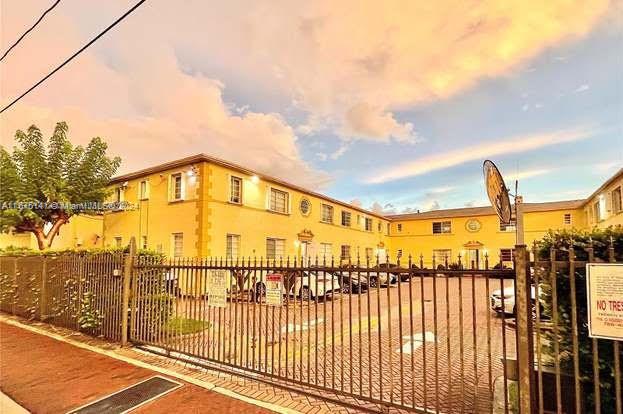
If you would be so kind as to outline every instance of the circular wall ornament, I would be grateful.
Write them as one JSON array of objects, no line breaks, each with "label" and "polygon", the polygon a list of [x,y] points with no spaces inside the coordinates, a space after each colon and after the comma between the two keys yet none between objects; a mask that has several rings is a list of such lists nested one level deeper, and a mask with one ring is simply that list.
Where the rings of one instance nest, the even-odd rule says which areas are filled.
[{"label": "circular wall ornament", "polygon": [[477,232],[481,229],[482,225],[480,221],[476,219],[468,219],[465,225],[466,230],[473,233],[473,232]]},{"label": "circular wall ornament", "polygon": [[302,198],[300,202],[299,208],[302,215],[307,216],[310,214],[311,210],[311,204],[310,200],[306,198]]}]

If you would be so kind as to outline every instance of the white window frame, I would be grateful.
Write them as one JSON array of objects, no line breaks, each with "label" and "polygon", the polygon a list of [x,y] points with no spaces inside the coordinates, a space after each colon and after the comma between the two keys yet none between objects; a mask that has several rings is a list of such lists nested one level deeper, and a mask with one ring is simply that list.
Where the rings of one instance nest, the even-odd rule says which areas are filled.
[{"label": "white window frame", "polygon": [[452,262],[452,250],[450,249],[433,249],[433,258],[435,262],[436,266],[440,264],[445,265],[447,258],[447,262],[450,263]]},{"label": "white window frame", "polygon": [[[280,258],[285,257],[285,239],[280,238],[268,237],[266,240],[266,258],[269,260],[275,260]],[[271,254],[269,247],[269,242],[273,242],[274,244],[273,252]],[[281,243],[281,249],[278,248],[279,243]],[[281,254],[279,254],[279,250],[281,250]]]},{"label": "white window frame", "polygon": [[[613,214],[617,214],[623,211],[623,186],[618,186],[612,190],[611,195],[612,212]],[[618,193],[618,197],[615,197],[616,193]]]},{"label": "white window frame", "polygon": [[333,257],[332,256],[332,243],[320,243],[320,252],[319,256],[325,259]]},{"label": "white window frame", "polygon": [[[139,181],[138,190],[138,199],[141,200],[148,200],[149,198],[149,180],[146,179],[144,180]],[[144,185],[145,190],[143,193],[143,183]]]},{"label": "white window frame", "polygon": [[[341,245],[340,248],[340,259],[343,260],[350,260],[352,254],[351,247],[350,245]],[[346,252],[347,254],[344,253]]]},{"label": "white window frame", "polygon": [[[178,257],[183,257],[184,247],[184,233],[182,232],[176,232],[171,234],[171,257],[177,258]],[[181,250],[178,255],[177,252],[176,240],[178,236],[181,236]]]},{"label": "white window frame", "polygon": [[[185,199],[185,181],[183,172],[176,172],[169,175],[169,201],[175,202],[176,201],[181,201]],[[175,184],[175,179],[179,176],[180,178],[180,198],[176,197]]]},{"label": "white window frame", "polygon": [[[351,227],[352,223],[352,216],[351,212],[343,210],[341,212],[341,225],[345,227]],[[347,220],[344,219],[347,218]]]},{"label": "white window frame", "polygon": [[373,228],[373,222],[372,218],[370,218],[366,217],[364,220],[364,227],[365,231],[369,231],[371,232]]},{"label": "white window frame", "polygon": [[[243,178],[233,175],[229,175],[229,197],[228,201],[233,204],[242,205],[243,201]],[[238,182],[239,185],[237,197],[238,198],[237,202],[234,198],[234,182]]]},{"label": "white window frame", "polygon": [[240,248],[241,236],[238,234],[229,234],[229,232],[226,236],[226,258],[231,259],[235,259],[239,257],[240,252]]},{"label": "white window frame", "polygon": [[[435,234],[451,234],[452,232],[452,222],[449,220],[444,220],[442,221],[432,222],[432,233]],[[435,224],[439,224],[440,230],[439,232],[435,232]]]},{"label": "white window frame", "polygon": [[322,203],[321,206],[321,222],[331,224],[333,224],[334,208],[331,204]]},{"label": "white window frame", "polygon": [[[268,210],[276,213],[285,214],[289,214],[290,210],[290,201],[291,197],[289,192],[275,187],[269,187],[267,204]],[[273,191],[276,194],[281,193],[285,194],[284,207],[285,211],[280,211],[273,208],[272,197]],[[275,204],[276,206],[276,201]]]}]

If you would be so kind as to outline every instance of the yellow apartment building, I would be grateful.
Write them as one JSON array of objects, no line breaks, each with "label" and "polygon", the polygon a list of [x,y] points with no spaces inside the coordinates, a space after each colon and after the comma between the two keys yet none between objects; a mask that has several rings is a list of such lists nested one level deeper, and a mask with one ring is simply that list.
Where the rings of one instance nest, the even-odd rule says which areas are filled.
[{"label": "yellow apartment building", "polygon": [[129,208],[104,213],[104,245],[109,246],[124,246],[134,235],[140,247],[159,251],[173,257],[211,256],[236,258],[253,257],[276,258],[290,256],[349,258],[383,256],[387,253],[389,219],[377,214],[216,158],[200,154],[117,177],[111,183],[113,195],[111,201],[126,202]]},{"label": "yellow apartment building", "polygon": [[590,196],[585,201],[583,208],[584,218],[588,228],[597,227],[602,228],[619,225],[623,225],[623,205],[622,200],[623,178],[623,168],[601,186]]}]

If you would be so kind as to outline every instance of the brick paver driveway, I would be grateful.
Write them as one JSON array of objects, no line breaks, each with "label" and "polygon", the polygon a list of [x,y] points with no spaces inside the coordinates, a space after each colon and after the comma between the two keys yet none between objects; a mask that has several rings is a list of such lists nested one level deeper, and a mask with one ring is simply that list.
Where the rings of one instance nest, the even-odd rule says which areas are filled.
[{"label": "brick paver driveway", "polygon": [[194,334],[161,334],[148,341],[212,361],[217,361],[255,373],[267,374],[275,381],[314,386],[327,398],[334,391],[350,397],[359,397],[358,404],[382,401],[397,406],[453,412],[478,412],[490,410],[493,380],[503,374],[501,357],[515,357],[515,330],[503,319],[490,312],[489,293],[512,282],[466,275],[461,277],[417,277],[389,288],[373,288],[363,293],[342,293],[326,299],[316,298],[309,300],[290,298],[289,303],[279,308],[251,302],[246,299],[229,301],[226,308],[211,308],[205,298],[179,298],[174,307],[175,316],[209,321],[209,328]]}]

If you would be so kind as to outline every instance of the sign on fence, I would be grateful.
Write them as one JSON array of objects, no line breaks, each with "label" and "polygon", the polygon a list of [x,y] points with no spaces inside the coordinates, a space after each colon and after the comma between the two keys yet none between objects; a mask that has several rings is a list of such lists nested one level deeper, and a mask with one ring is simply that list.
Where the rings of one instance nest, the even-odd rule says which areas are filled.
[{"label": "sign on fence", "polygon": [[276,274],[268,274],[266,278],[266,304],[274,306],[282,306],[282,297],[283,275],[275,273]]},{"label": "sign on fence", "polygon": [[586,265],[586,271],[588,310],[588,325],[590,337],[618,340],[623,340],[623,264],[598,264],[592,263]]},{"label": "sign on fence", "polygon": [[207,283],[208,303],[209,306],[226,308],[227,286],[227,270],[209,270]]}]

